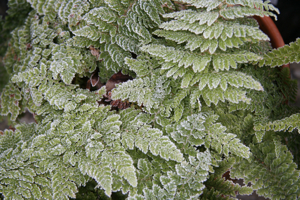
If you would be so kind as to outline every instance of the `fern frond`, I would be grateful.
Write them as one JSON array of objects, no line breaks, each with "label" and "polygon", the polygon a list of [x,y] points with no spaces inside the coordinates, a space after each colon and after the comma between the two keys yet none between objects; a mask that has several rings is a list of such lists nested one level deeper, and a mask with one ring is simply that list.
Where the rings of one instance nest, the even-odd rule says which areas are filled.
[{"label": "fern frond", "polygon": [[[188,150],[189,145],[200,146],[204,144],[206,148],[212,149],[220,154],[227,156],[229,152],[238,156],[245,157],[249,157],[248,148],[239,142],[235,135],[230,133],[225,133],[226,129],[227,128],[218,123],[214,123],[218,116],[214,115],[205,116],[205,114],[199,114],[197,115],[192,115],[187,118],[187,120],[182,121],[171,134],[172,138],[180,144],[182,144],[182,148]],[[231,148],[231,142],[240,147],[237,148]]]},{"label": "fern frond", "polygon": [[22,99],[21,92],[13,83],[9,83],[11,84],[7,84],[3,90],[2,89],[0,102],[1,108],[0,106],[1,115],[8,115],[10,112],[10,119],[14,121],[18,116],[20,113],[21,108],[19,106],[20,100]]},{"label": "fern frond", "polygon": [[208,73],[199,75],[198,77],[193,80],[193,83],[197,83],[199,80],[199,90],[201,90],[207,86],[208,86],[209,89],[213,89],[218,87],[219,86],[225,92],[228,86],[237,87],[235,88],[243,87],[260,91],[264,91],[260,83],[256,81],[250,76],[240,72],[229,71],[231,72]]},{"label": "fern frond", "polygon": [[187,4],[189,4],[196,7],[197,8],[207,8],[207,12],[208,11],[212,10],[216,8],[223,3],[221,2],[223,1],[218,0],[214,0],[208,1],[202,0],[198,1],[192,0],[180,0],[180,2]]},{"label": "fern frond", "polygon": [[200,26],[198,22],[189,23],[188,21],[178,20],[171,20],[173,21],[166,22],[160,25],[160,28],[171,31],[180,31],[185,30],[193,33],[197,35],[202,34],[203,34],[204,38],[210,38],[208,39],[216,38],[216,39],[220,37],[223,41],[228,38],[232,38],[234,36],[240,38],[249,36],[250,38],[264,40],[269,40],[269,38],[256,27],[254,27],[246,25],[242,25],[237,23],[224,21],[222,22],[212,24],[214,25],[209,26],[205,24],[201,25]]},{"label": "fern frond", "polygon": [[220,11],[220,16],[225,17],[223,18],[230,19],[241,18],[247,16],[261,16],[259,17],[267,16],[271,16],[275,18],[275,20],[277,20],[277,16],[271,12],[257,9],[258,8],[244,7],[230,7],[225,9],[224,9]]},{"label": "fern frond", "polygon": [[[145,124],[143,126],[143,121],[140,120],[140,118],[146,118],[141,114],[134,118],[131,123],[124,127],[123,126],[124,132],[122,133],[122,137],[121,141],[124,147],[132,150],[135,146],[139,149],[145,154],[149,151],[155,156],[160,155],[163,159],[167,160],[171,159],[179,162],[183,160],[183,156],[180,152],[167,136],[163,136],[162,132],[158,129],[151,128]],[[123,115],[127,115],[128,109]],[[137,128],[136,124],[141,124]]]},{"label": "fern frond", "polygon": [[214,52],[216,46],[210,46],[210,43],[205,42],[205,50],[209,49],[210,53],[190,53],[189,51],[185,51],[177,49],[173,47],[168,47],[161,45],[154,45],[154,44],[141,47],[141,50],[150,54],[167,62],[173,62],[173,67],[171,63],[162,67],[162,69],[169,69],[167,76],[172,76],[182,66],[185,68],[191,66],[194,72],[200,72],[204,71],[211,61],[216,71],[223,70],[229,70],[231,66],[233,68],[237,68],[237,63],[246,63],[250,61],[257,61],[261,59],[261,57],[253,53],[249,52],[240,52],[229,54],[217,53],[213,56],[209,54]]},{"label": "fern frond", "polygon": [[300,114],[294,114],[290,116],[285,118],[264,124],[259,124],[255,125],[254,129],[257,131],[271,131],[269,130],[278,131],[287,131],[291,132],[295,129],[298,129],[298,133],[299,132],[299,128]]},{"label": "fern frond", "polygon": [[300,62],[300,58],[299,54],[300,50],[300,40],[299,38],[294,42],[292,42],[288,45],[286,45],[277,49],[275,49],[268,53],[264,55],[264,59],[259,62],[259,66],[266,65],[273,67],[279,66],[290,63],[296,62]]},{"label": "fern frond", "polygon": [[[35,123],[16,125],[14,130],[0,131],[0,192],[8,199],[75,199],[79,187],[90,187],[87,183],[93,183],[92,193],[101,190],[101,198],[108,199],[115,193],[130,199],[233,199],[237,192],[247,194],[256,189],[260,195],[276,199],[295,199],[300,195],[299,173],[288,149],[279,142],[287,137],[284,132],[276,133],[272,131],[289,131],[297,127],[299,115],[281,103],[285,98],[289,100],[294,96],[293,83],[288,78],[288,70],[279,71],[265,67],[259,68],[258,63],[270,64],[288,61],[280,54],[286,52],[296,61],[298,57],[290,52],[298,49],[299,42],[270,53],[265,53],[270,49],[269,38],[259,29],[258,24],[251,16],[274,16],[278,10],[267,1],[255,0],[97,0],[11,0],[9,4],[18,8],[26,3],[33,8],[23,25],[12,31],[4,63],[11,80],[0,94],[0,115],[6,115],[17,121],[21,113],[27,109],[34,114]],[[233,175],[253,183],[253,187],[241,187],[221,178],[222,174],[230,170]],[[104,86],[95,91],[83,88],[89,78],[99,80],[97,86],[113,82],[117,85],[109,93]],[[113,75],[120,71],[133,77],[128,82],[118,82]],[[114,107],[116,100],[130,103],[131,107],[124,110],[109,106],[108,100]],[[77,195],[77,198],[91,198],[89,195]],[[297,143],[288,143],[289,148]]]},{"label": "fern frond", "polygon": [[[244,45],[250,41],[254,43],[258,42],[258,38],[257,40],[258,35],[253,34],[253,38],[252,39],[250,35],[246,40],[246,37],[238,37],[234,36],[230,37],[227,37],[227,35],[221,35],[223,31],[217,32],[215,32],[211,34],[209,40],[203,36],[196,35],[187,31],[179,31],[173,32],[175,31],[162,30],[158,30],[153,33],[161,37],[165,37],[166,39],[174,41],[178,43],[179,44],[186,42],[187,42],[185,46],[186,49],[190,49],[190,51],[194,51],[199,48],[200,48],[201,53],[202,52],[206,51],[209,46],[213,46],[210,51],[212,54],[218,49],[225,51],[229,48],[234,48],[232,47],[238,48],[243,45]],[[217,28],[226,29],[229,27],[225,28],[224,26],[216,27]]]},{"label": "fern frond", "polygon": [[228,180],[225,181],[223,178],[217,177],[219,178],[213,177],[215,178],[210,178],[206,183],[205,181],[206,188],[203,193],[202,195],[202,199],[211,199],[212,197],[216,197],[213,199],[236,199],[231,197],[237,196],[235,195],[237,194],[250,194],[254,191],[253,190],[251,187],[247,187],[247,186],[242,187],[238,184],[234,184],[232,181]]},{"label": "fern frond", "polygon": [[279,10],[272,4],[271,5],[270,1],[263,2],[258,0],[226,0],[227,3],[231,5],[239,5],[248,7],[252,8],[256,8],[260,10],[273,11],[274,11],[279,14]]},{"label": "fern frond", "polygon": [[288,151],[286,146],[282,145],[277,139],[271,140],[270,139],[257,144],[251,144],[251,150],[253,154],[249,160],[244,160],[239,162],[235,164],[231,172],[233,176],[238,178],[245,177],[245,182],[251,182],[253,189],[256,189],[258,195],[262,195],[269,198],[276,199],[295,199],[300,193],[300,182],[298,178],[299,172],[297,169],[297,165],[293,162],[293,158],[292,154]]}]

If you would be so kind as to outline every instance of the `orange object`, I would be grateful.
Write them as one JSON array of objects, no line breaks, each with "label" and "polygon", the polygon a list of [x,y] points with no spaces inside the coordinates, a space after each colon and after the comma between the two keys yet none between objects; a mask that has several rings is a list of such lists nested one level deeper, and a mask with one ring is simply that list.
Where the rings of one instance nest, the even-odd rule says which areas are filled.
[{"label": "orange object", "polygon": [[[268,35],[271,41],[270,41],[272,45],[273,48],[277,48],[281,47],[285,45],[284,41],[277,27],[273,21],[269,16],[260,17],[258,16],[254,16],[254,17],[257,21],[259,24],[260,28],[264,33]],[[282,70],[284,68],[290,68],[290,65],[288,64],[281,66]],[[288,104],[288,100],[287,100],[283,103]]]},{"label": "orange object", "polygon": [[[254,16],[254,17],[257,21],[259,24],[260,28],[264,33],[268,35],[271,40],[271,43],[273,48],[277,48],[281,47],[285,45],[284,41],[277,27],[273,21],[269,16],[260,17],[258,16]],[[282,68],[286,68],[287,66],[289,69],[289,64],[285,65],[283,65]]]}]

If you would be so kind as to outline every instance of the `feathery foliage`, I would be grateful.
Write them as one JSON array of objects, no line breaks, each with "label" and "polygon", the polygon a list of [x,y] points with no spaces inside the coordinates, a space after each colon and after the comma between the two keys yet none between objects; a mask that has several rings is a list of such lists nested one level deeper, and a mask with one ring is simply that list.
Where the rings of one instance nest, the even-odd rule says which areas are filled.
[{"label": "feathery foliage", "polygon": [[[9,80],[1,93],[0,104],[0,113],[14,121],[27,109],[34,114],[36,123],[15,125],[15,130],[6,130],[0,134],[0,192],[7,199],[105,199],[109,198],[130,199],[235,199],[236,194],[249,194],[256,189],[258,194],[274,199],[297,199],[300,195],[299,170],[288,147],[293,147],[291,140],[288,144],[282,143],[290,131],[299,127],[298,113],[282,102],[293,99],[295,94],[294,83],[288,79],[288,71],[269,67],[264,65],[276,66],[290,62],[299,61],[297,53],[299,41],[281,49],[270,51],[269,38],[259,28],[252,16],[276,16],[277,9],[268,2],[257,0],[150,0],[11,0],[10,5],[30,5],[26,19],[12,31],[4,60]],[[251,182],[252,186],[240,186],[221,177],[226,171],[231,171],[231,178],[242,178],[246,183]],[[127,80],[117,80],[112,90],[109,84],[119,71],[128,76]],[[123,102],[131,106],[126,109],[114,108],[115,102]],[[95,76],[101,87],[90,89],[85,82],[94,84]],[[112,106],[106,104],[107,100],[112,101]]]}]

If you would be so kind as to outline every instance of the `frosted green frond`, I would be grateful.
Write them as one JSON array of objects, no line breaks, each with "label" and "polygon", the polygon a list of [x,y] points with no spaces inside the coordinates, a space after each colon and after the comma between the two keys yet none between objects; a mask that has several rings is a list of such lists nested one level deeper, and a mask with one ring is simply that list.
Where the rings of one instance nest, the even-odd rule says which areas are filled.
[{"label": "frosted green frond", "polygon": [[54,8],[57,13],[59,17],[64,23],[68,23],[69,27],[76,26],[78,22],[82,21],[81,20],[81,16],[86,12],[89,10],[89,2],[86,0],[81,1],[79,0],[70,1],[64,0],[60,0],[60,2],[55,2],[58,3],[54,5]]},{"label": "frosted green frond", "polygon": [[[247,63],[253,61],[257,61],[263,59],[259,55],[249,52],[241,52],[229,54],[217,53],[213,56],[209,54],[205,53],[198,53],[186,51],[178,50],[173,47],[168,47],[161,45],[149,45],[141,47],[142,51],[150,53],[152,55],[171,63],[162,67],[162,69],[168,69],[167,77],[173,76],[180,69],[184,71],[181,76],[181,77],[188,71],[180,68],[183,66],[185,68],[191,67],[194,72],[201,72],[206,69],[212,59],[213,68],[214,66],[215,71],[224,70],[228,70],[231,68],[237,68],[238,63]],[[215,47],[208,45],[211,43],[205,43],[210,50]]]},{"label": "frosted green frond", "polygon": [[96,18],[100,19],[108,23],[116,22],[118,17],[116,13],[110,9],[105,7],[99,7],[91,10],[86,14],[82,17],[88,22],[92,22],[96,23],[97,22]]},{"label": "frosted green frond", "polygon": [[[96,59],[90,54],[87,58],[87,55],[82,54],[82,53],[79,49],[73,48],[65,48],[60,46],[56,46],[53,50],[53,61],[50,65],[50,70],[53,72],[52,75],[54,79],[57,79],[57,75],[60,74],[61,79],[67,84],[71,84],[72,80],[74,77],[76,72],[80,70],[81,71],[86,66],[84,62],[81,61],[89,58],[90,59]],[[72,57],[69,55],[76,55],[76,57]]]},{"label": "frosted green frond", "polygon": [[115,43],[123,49],[123,50],[132,52],[134,53],[138,53],[138,48],[139,44],[138,41],[133,38],[130,38],[120,34],[117,34],[114,38]]},{"label": "frosted green frond", "polygon": [[[115,44],[111,44],[107,43],[106,46],[105,53],[104,51],[102,56],[102,53],[99,58],[103,58],[106,63],[104,64],[107,65],[108,70],[110,68],[114,70],[116,72],[117,72],[119,68],[120,70],[122,66],[123,68],[125,58],[128,57],[130,57],[130,53],[124,50],[119,46]],[[109,59],[110,60],[118,65],[118,67],[117,69],[113,69],[113,67],[108,65],[111,65],[111,63],[109,63]],[[108,54],[104,54],[107,52]],[[108,56],[109,55],[109,57],[105,57]]]},{"label": "frosted green frond", "polygon": [[136,22],[132,19],[130,18],[126,18],[125,20],[125,24],[129,30],[137,35],[144,40],[143,43],[149,43],[152,39],[152,37],[148,30],[143,26],[142,26]]},{"label": "frosted green frond", "polygon": [[[161,45],[149,45],[141,47],[141,50],[164,60],[168,62],[172,62],[175,66],[172,71],[172,65],[168,66],[168,68],[163,67],[163,69],[170,69],[169,74],[166,76],[172,76],[182,65],[185,68],[192,66],[193,71],[196,72],[200,72],[204,70],[206,66],[210,63],[211,59],[212,56],[210,54],[206,54],[204,53],[203,55],[195,53],[191,53],[187,51],[178,50],[173,47],[168,47]],[[174,63],[179,63],[179,65],[178,65]]]},{"label": "frosted green frond", "polygon": [[[147,77],[143,79],[141,78],[133,80],[130,80],[123,84],[118,86],[117,88],[113,90],[112,97],[114,99],[129,99],[129,101],[138,103],[138,105],[144,105],[147,107],[151,107],[156,103],[152,101],[152,93],[151,88],[153,87],[151,83],[151,80]],[[140,89],[135,89],[138,88]],[[140,92],[143,91],[142,93]]]},{"label": "frosted green frond", "polygon": [[[172,138],[177,142],[182,144],[184,149],[188,150],[189,145],[201,146],[203,145],[207,148],[212,149],[227,156],[229,152],[241,157],[249,158],[250,154],[249,148],[242,144],[239,139],[237,139],[235,134],[230,133],[226,133],[226,127],[218,123],[212,123],[209,119],[218,116],[205,116],[205,114],[199,114],[197,115],[192,115],[186,118],[188,119],[181,122],[171,134]],[[237,145],[236,147],[232,148],[231,144]]]},{"label": "frosted green frond", "polygon": [[[5,57],[2,47],[0,54],[10,80],[1,92],[0,101],[0,114],[9,117],[10,130],[0,131],[0,195],[7,199],[111,199],[172,199],[176,200],[193,199],[234,199],[237,193],[249,194],[255,189],[259,195],[274,199],[297,199],[300,195],[299,172],[298,136],[294,131],[288,134],[283,131],[291,131],[298,127],[300,115],[283,102],[292,100],[294,93],[294,86],[288,75],[288,70],[278,70],[258,65],[275,66],[299,60],[299,40],[285,47],[268,52],[271,48],[268,36],[261,31],[257,22],[251,16],[276,16],[273,12],[279,12],[269,1],[253,0],[40,0],[9,0],[9,10],[4,22],[0,21],[0,32],[6,36],[0,42],[6,50]],[[232,179],[236,177],[251,183],[252,187],[240,187],[221,177],[229,170]],[[34,124],[20,124],[21,114],[27,110],[34,115]],[[287,142],[285,147],[280,141]]]},{"label": "frosted green frond", "polygon": [[135,134],[129,134],[125,132],[122,135],[122,142],[124,146],[128,146],[126,144],[130,143],[130,139],[134,141],[134,145],[144,153],[146,154],[149,150],[154,155],[159,155],[166,160],[170,160],[168,159],[174,160],[179,162],[183,160],[183,157],[181,153],[176,147],[170,140],[167,136],[162,136],[162,132],[156,129],[149,129],[148,127],[144,126],[145,127],[141,127],[139,131]]},{"label": "frosted green frond", "polygon": [[222,4],[222,0],[208,0],[210,1],[202,0],[180,0],[180,2],[187,4],[189,4],[196,7],[197,8],[207,8],[207,12],[208,11],[212,10],[216,8],[220,5]]},{"label": "frosted green frond", "polygon": [[75,31],[72,32],[77,36],[87,37],[89,39],[93,41],[99,40],[99,39],[101,36],[101,32],[99,32],[98,28],[96,26],[88,25],[89,26],[85,26],[80,29],[78,29]]},{"label": "frosted green frond", "polygon": [[220,11],[220,16],[225,17],[223,18],[230,19],[241,18],[247,16],[261,16],[259,17],[267,16],[271,16],[275,18],[275,20],[277,20],[277,16],[271,12],[266,11],[257,9],[258,8],[240,7],[229,7]]},{"label": "frosted green frond", "polygon": [[226,3],[232,5],[239,5],[247,7],[259,9],[259,10],[274,11],[279,14],[279,10],[273,5],[268,1],[263,2],[259,0],[226,0]]},{"label": "frosted green frond", "polygon": [[124,124],[122,127],[123,130],[121,134],[122,139],[120,140],[125,148],[132,149],[136,147],[142,151],[145,155],[149,150],[154,156],[160,155],[163,159],[168,160],[170,159],[179,162],[183,160],[183,156],[176,146],[171,141],[167,136],[163,136],[163,133],[159,129],[155,129],[151,128],[147,125],[146,126],[147,121],[143,121],[148,119],[146,115],[140,114],[135,117],[131,115],[135,113],[134,110],[128,110],[122,112],[121,115],[126,118],[130,117],[132,120],[127,119],[128,123]]},{"label": "frosted green frond", "polygon": [[[223,177],[222,179],[221,176],[213,176],[207,181],[205,183],[206,188],[204,190],[202,196],[201,194],[201,199],[207,199],[214,197],[214,199],[236,199],[230,197],[236,196],[237,192],[241,195],[250,195],[253,191],[254,190],[250,187],[244,186],[243,187],[238,184],[233,183],[230,179],[225,181]],[[220,194],[224,195],[222,196],[222,198]]]},{"label": "frosted green frond", "polygon": [[[86,29],[83,22],[87,22],[86,23],[89,27],[92,23],[93,24],[92,28],[95,29],[96,32],[98,32],[98,36],[101,32],[99,31],[105,32],[109,32],[112,36],[116,34],[117,30],[116,24],[112,22],[116,22],[117,18],[117,16],[114,12],[109,9],[100,7],[101,8],[97,9],[96,8],[92,10],[83,16],[83,21],[79,25],[75,30],[78,32],[79,26],[82,33],[84,33],[84,28]],[[98,28],[93,28],[93,27],[97,27]],[[95,35],[96,35],[96,33],[92,34]],[[105,18],[104,16],[105,14]]]},{"label": "frosted green frond", "polygon": [[142,55],[137,58],[139,59],[131,59],[127,58],[126,57],[125,62],[130,68],[132,70],[137,74],[137,76],[143,77],[144,76],[149,75],[149,71],[153,70],[153,68],[157,68],[159,65],[150,61],[154,61],[155,60],[151,60],[146,56]]},{"label": "frosted green frond", "polygon": [[211,106],[211,103],[214,103],[216,106],[220,101],[225,103],[225,99],[226,100],[232,103],[236,104],[240,102],[243,102],[247,104],[250,104],[251,100],[252,99],[246,96],[246,91],[240,88],[230,87],[225,91],[220,87],[215,88],[217,89],[210,89],[207,87],[201,90],[197,89],[196,88],[191,91],[191,97],[190,102],[192,106],[195,106],[196,100],[197,102],[201,96],[206,104],[206,105]]},{"label": "frosted green frond", "polygon": [[1,115],[6,115],[10,114],[10,119],[14,121],[18,116],[20,113],[21,108],[19,107],[20,101],[22,98],[21,92],[20,91],[13,83],[9,83],[2,91],[1,93],[0,106],[1,104],[0,111]]},{"label": "frosted green frond", "polygon": [[175,20],[171,20],[173,21],[166,22],[160,25],[160,29],[161,28],[165,30],[177,31],[186,30],[191,32],[197,35],[202,34],[203,34],[203,37],[207,39],[207,38],[211,39],[213,38],[217,39],[220,37],[224,42],[227,38],[231,38],[234,36],[237,38],[243,38],[247,37],[247,36],[251,38],[255,41],[255,39],[262,40],[269,40],[268,36],[266,35],[260,30],[256,27],[254,27],[246,25],[241,25],[237,23],[230,22],[226,22],[226,21],[218,23],[214,23],[213,25],[209,26],[205,24],[200,26],[197,22],[189,23],[187,21]]},{"label": "frosted green frond", "polygon": [[[198,198],[204,188],[203,182],[207,180],[208,169],[205,163],[210,163],[211,157],[209,151],[199,153],[194,157],[189,157],[188,161],[184,161],[176,165],[174,171],[168,171],[162,176],[158,177],[159,185],[156,183],[152,184],[151,188],[147,187],[142,191],[143,193],[139,197],[143,199],[153,199],[151,198],[168,199],[173,198],[177,199],[181,199]],[[142,165],[144,166],[149,168],[149,165]],[[144,167],[140,169],[145,169]]]},{"label": "frosted green frond", "polygon": [[[237,163],[233,166],[233,170],[231,170],[232,175],[237,178],[241,177],[245,177],[245,181],[246,183],[251,181],[252,187],[257,190],[257,195],[262,195],[269,198],[276,199],[295,199],[300,193],[300,182],[298,178],[299,172],[297,169],[297,165],[293,162],[293,158],[292,154],[288,151],[287,147],[281,144],[278,140],[274,139],[275,140],[268,140],[264,142],[257,144],[251,144],[251,151],[253,154],[249,160],[243,160]],[[276,186],[274,187],[275,182]]]},{"label": "frosted green frond", "polygon": [[90,39],[83,37],[79,36],[75,36],[67,40],[67,45],[70,45],[71,46],[83,48],[84,47],[88,47],[92,46],[96,48],[100,46],[101,45],[97,42],[99,41],[94,41]]},{"label": "frosted green frond", "polygon": [[[250,41],[250,40],[255,43],[258,42],[258,38],[247,39],[244,37],[239,37],[233,36],[229,38],[226,35],[224,40],[220,37],[218,36],[221,36],[221,32],[216,32],[213,34],[211,34],[209,40],[203,36],[197,35],[194,34],[186,31],[176,31],[158,30],[153,33],[161,37],[165,37],[166,39],[174,41],[178,43],[179,44],[186,42],[185,48],[190,50],[193,51],[200,47],[200,52],[203,52],[207,50],[212,54],[218,49],[225,51],[229,48],[234,48],[232,47],[238,48],[243,45],[244,45]],[[222,29],[225,27],[223,26],[220,28]],[[216,34],[218,35],[213,35]],[[214,39],[217,38],[219,39]]]},{"label": "frosted green frond", "polygon": [[238,64],[241,63],[245,63],[258,61],[264,58],[254,53],[246,51],[241,51],[239,52],[235,52],[230,54],[220,53],[217,54],[213,56],[213,66],[216,72],[217,71],[218,72],[220,70],[229,70],[230,68],[234,68],[236,69]]},{"label": "frosted green frond", "polygon": [[159,17],[160,12],[165,12],[161,10],[156,7],[158,5],[156,4],[155,6],[155,1],[138,1],[140,2],[140,6],[143,11],[147,13],[147,14],[151,19],[154,22],[158,25],[161,24],[160,15]]},{"label": "frosted green frond", "polygon": [[127,8],[129,5],[129,1],[122,1],[122,2],[118,0],[104,0],[103,2],[110,8],[115,11],[118,12],[119,15],[121,15],[125,13],[126,6]]},{"label": "frosted green frond", "polygon": [[219,15],[219,13],[217,12],[200,12],[189,10],[184,10],[182,11],[165,14],[162,16],[165,18],[173,18],[177,20],[186,21],[191,24],[197,21],[199,21],[199,25],[208,24],[206,25],[210,26],[218,19]]},{"label": "frosted green frond", "polygon": [[190,24],[184,21],[176,20],[171,20],[173,21],[166,22],[160,25],[159,27],[165,30],[170,30],[174,31],[183,30],[187,30],[196,34],[200,34],[204,32],[204,30],[206,30],[208,26],[207,25],[203,25],[199,26],[199,23],[193,22],[195,23]]},{"label": "frosted green frond", "polygon": [[[115,72],[115,73],[119,71],[120,69],[120,67],[118,63],[114,61],[109,53],[110,52],[102,52],[99,57],[99,58],[104,60],[103,64],[107,70],[109,70]],[[113,46],[119,49],[121,47],[118,47],[117,45]],[[113,55],[118,55],[116,51],[116,54]],[[122,62],[121,59],[120,61]],[[112,50],[111,52],[113,52]]]},{"label": "frosted green frond", "polygon": [[300,40],[299,38],[294,42],[292,42],[288,45],[286,45],[277,49],[275,49],[270,52],[264,55],[264,59],[259,62],[260,67],[261,66],[266,65],[273,67],[279,66],[290,63],[296,62],[300,62]]},{"label": "frosted green frond", "polygon": [[254,129],[257,131],[271,131],[269,130],[278,131],[287,131],[291,132],[295,129],[299,129],[298,130],[299,133],[300,119],[300,114],[294,114],[289,117],[284,118],[280,120],[272,121],[274,122],[269,122],[265,124],[259,124],[255,125]]},{"label": "frosted green frond", "polygon": [[208,86],[209,89],[213,89],[218,87],[219,86],[224,91],[226,91],[227,87],[230,86],[238,88],[240,87],[244,87],[248,89],[254,89],[259,91],[263,91],[263,89],[260,83],[255,80],[250,76],[240,72],[231,71],[229,72],[210,73],[200,74],[201,75],[195,77],[193,81],[193,83],[197,83],[199,81],[198,86],[199,84],[199,90],[201,90],[207,86]]}]

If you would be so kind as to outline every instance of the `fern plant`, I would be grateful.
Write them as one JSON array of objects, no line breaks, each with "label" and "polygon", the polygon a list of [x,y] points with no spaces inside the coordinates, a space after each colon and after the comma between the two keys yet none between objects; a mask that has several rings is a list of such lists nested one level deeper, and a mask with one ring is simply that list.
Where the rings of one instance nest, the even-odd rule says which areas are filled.
[{"label": "fern plant", "polygon": [[[102,0],[10,0],[12,9],[15,5],[31,6],[24,24],[12,30],[4,62],[10,80],[2,91],[0,113],[14,121],[27,109],[34,114],[35,124],[15,124],[15,130],[6,130],[0,134],[0,191],[5,199],[107,199],[235,199],[236,194],[251,194],[255,189],[259,195],[274,199],[297,199],[300,195],[300,183],[298,165],[298,154],[293,145],[298,135],[292,131],[299,128],[299,113],[283,102],[292,101],[295,95],[295,83],[289,79],[289,71],[273,67],[299,60],[299,41],[283,48],[271,51],[268,37],[259,28],[257,23],[251,16],[276,16],[277,9],[268,2],[256,0]],[[111,90],[106,87],[114,74],[121,72],[130,77]],[[108,96],[113,100],[131,105],[129,109],[115,109],[106,103]],[[221,176],[229,170],[231,178],[243,178],[246,185],[242,187]],[[88,80],[94,87],[98,81],[106,86],[90,89],[84,84]]]}]

